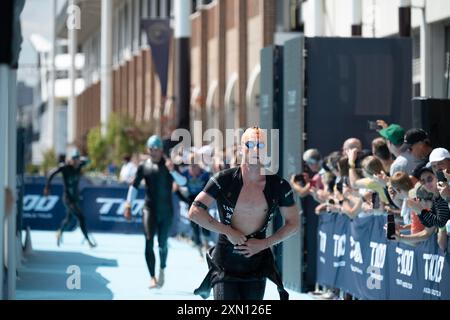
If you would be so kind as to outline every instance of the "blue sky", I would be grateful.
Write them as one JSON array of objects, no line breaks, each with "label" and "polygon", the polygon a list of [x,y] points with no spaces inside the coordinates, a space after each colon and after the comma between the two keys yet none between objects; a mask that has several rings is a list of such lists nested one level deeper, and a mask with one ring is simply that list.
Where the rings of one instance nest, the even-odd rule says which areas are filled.
[{"label": "blue sky", "polygon": [[[31,84],[36,83],[39,74],[37,68],[37,54],[30,42],[30,36],[34,33],[40,34],[45,38],[50,41],[51,34],[52,4],[53,0],[26,0],[24,8],[21,15],[22,34],[24,39],[22,45],[22,50],[19,59],[18,81],[26,81],[26,83]],[[57,5],[58,11],[65,2],[65,0],[57,0]]]}]

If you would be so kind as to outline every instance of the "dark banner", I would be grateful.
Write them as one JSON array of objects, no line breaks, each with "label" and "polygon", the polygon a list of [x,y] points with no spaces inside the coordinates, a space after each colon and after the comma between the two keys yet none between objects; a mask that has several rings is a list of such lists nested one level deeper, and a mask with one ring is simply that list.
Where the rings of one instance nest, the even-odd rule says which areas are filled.
[{"label": "dark banner", "polygon": [[172,31],[171,31],[169,19],[141,19],[141,27],[146,33],[149,46],[150,46],[153,60],[160,82],[161,88],[161,95],[166,98],[167,94],[168,72],[169,60],[169,54]]},{"label": "dark banner", "polygon": [[125,203],[127,197],[128,187],[110,187],[106,188],[90,187],[84,188],[82,192],[83,198],[82,205],[82,209],[86,217],[86,222],[90,230],[95,231],[125,233],[143,233],[142,220],[142,210],[144,206],[144,189],[139,189],[138,196],[132,207],[132,222],[127,221],[123,216]]},{"label": "dark banner", "polygon": [[[128,186],[117,186],[97,187],[87,186],[82,189],[80,206],[86,219],[86,223],[89,231],[94,232],[131,233],[143,234],[142,221],[142,209],[144,205],[144,189],[139,189],[137,198],[133,205],[132,212],[133,218],[131,222],[124,219],[123,215],[125,202],[128,190]],[[51,195],[47,196],[43,196],[44,183],[25,183],[25,193],[23,201],[23,215],[22,226],[24,230],[28,227],[33,230],[53,231],[59,229],[60,225],[66,214],[66,209],[63,200],[63,188],[62,184],[53,184],[51,188]],[[68,230],[73,230],[76,226],[76,221],[74,218],[73,224]]]},{"label": "dark banner", "polygon": [[43,196],[44,183],[36,183],[34,184],[25,184],[23,202],[23,218],[22,223],[23,229],[29,228],[36,230],[57,230],[60,226],[61,222],[64,218],[66,214],[66,210],[62,200],[63,186],[55,183],[51,188],[51,195],[47,196]]},{"label": "dark banner", "polygon": [[411,246],[387,240],[385,234],[384,225],[386,221],[384,216],[372,216],[351,220],[345,216],[337,214],[325,214],[320,216],[318,236],[317,282],[328,287],[340,288],[360,299],[380,300],[389,299],[425,300],[436,299],[450,300],[450,265],[449,257],[438,248],[435,234],[428,240],[415,246]]}]

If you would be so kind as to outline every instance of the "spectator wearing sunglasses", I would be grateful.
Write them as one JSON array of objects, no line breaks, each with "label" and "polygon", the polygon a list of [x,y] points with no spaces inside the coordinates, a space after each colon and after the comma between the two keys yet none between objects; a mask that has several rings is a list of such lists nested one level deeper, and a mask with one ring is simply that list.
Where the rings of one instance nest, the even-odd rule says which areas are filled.
[{"label": "spectator wearing sunglasses", "polygon": [[431,168],[432,167],[425,166],[415,171],[414,175],[420,182],[424,189],[433,194],[432,203],[418,200],[420,199],[409,199],[407,203],[410,208],[416,212],[420,220],[425,227],[433,227],[444,228],[450,217],[450,210],[447,203],[440,195],[437,186],[437,179]]},{"label": "spectator wearing sunglasses", "polygon": [[442,198],[446,200],[450,207],[450,188],[449,184],[450,180],[450,153],[447,149],[443,148],[435,148],[431,153],[429,159],[429,163],[436,174],[440,171],[441,178],[438,182],[438,189],[440,194]]}]

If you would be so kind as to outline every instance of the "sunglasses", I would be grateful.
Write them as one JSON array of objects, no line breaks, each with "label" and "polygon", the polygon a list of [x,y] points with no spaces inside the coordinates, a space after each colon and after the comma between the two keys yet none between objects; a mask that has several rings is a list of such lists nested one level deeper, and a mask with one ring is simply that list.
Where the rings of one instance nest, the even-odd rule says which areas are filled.
[{"label": "sunglasses", "polygon": [[434,177],[433,176],[429,176],[429,177],[425,179],[421,179],[420,181],[423,185],[425,184],[432,183],[434,179]]},{"label": "sunglasses", "polygon": [[305,161],[307,164],[314,165],[319,163],[319,162],[313,159],[309,159]]},{"label": "sunglasses", "polygon": [[249,149],[253,149],[256,145],[258,149],[261,149],[265,147],[265,144],[261,142],[259,142],[247,141],[246,143],[245,141],[245,146]]}]

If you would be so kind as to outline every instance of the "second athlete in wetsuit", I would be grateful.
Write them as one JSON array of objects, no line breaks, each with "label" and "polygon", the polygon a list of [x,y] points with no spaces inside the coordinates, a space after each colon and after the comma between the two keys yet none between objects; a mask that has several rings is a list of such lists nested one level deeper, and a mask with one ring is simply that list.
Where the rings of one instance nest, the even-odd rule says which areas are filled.
[{"label": "second athlete in wetsuit", "polygon": [[[186,178],[182,176],[174,169],[174,165],[170,159],[166,159],[163,155],[163,147],[162,140],[157,136],[151,136],[147,142],[150,158],[139,165],[135,178],[129,189],[124,216],[129,219],[131,216],[131,206],[136,197],[139,186],[142,180],[145,180],[146,188],[145,205],[143,211],[143,224],[146,237],[145,256],[151,279],[150,284],[150,288],[161,287],[164,283],[164,272],[166,265],[168,250],[167,244],[169,233],[173,218],[172,197],[172,188],[174,180],[179,185],[186,185]],[[158,237],[160,264],[160,271],[158,280],[155,276],[155,255],[153,249],[155,236]]]}]

